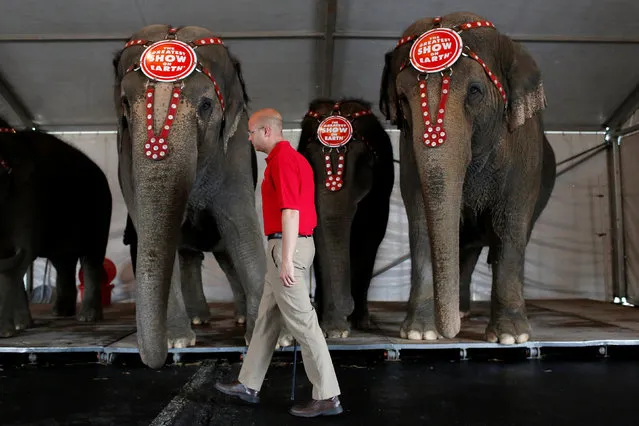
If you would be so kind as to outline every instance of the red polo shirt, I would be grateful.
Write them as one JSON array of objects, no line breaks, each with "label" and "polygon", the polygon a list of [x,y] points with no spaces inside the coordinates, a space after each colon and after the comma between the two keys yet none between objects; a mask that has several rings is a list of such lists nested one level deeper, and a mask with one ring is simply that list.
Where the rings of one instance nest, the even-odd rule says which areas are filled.
[{"label": "red polo shirt", "polygon": [[299,210],[299,234],[311,236],[317,223],[314,194],[315,189],[313,171],[307,160],[291,146],[288,141],[279,141],[266,158],[267,165],[264,174],[264,178],[261,186],[262,204],[264,223],[264,231],[266,235],[282,232],[282,221],[281,210],[286,209]]}]

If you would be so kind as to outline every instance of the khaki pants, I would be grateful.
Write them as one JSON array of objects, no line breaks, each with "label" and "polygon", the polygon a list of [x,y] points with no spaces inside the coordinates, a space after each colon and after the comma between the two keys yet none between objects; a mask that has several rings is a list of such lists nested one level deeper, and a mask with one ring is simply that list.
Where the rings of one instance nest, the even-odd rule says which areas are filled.
[{"label": "khaki pants", "polygon": [[310,284],[306,278],[315,254],[313,237],[298,237],[293,261],[295,269],[296,284],[289,288],[284,286],[279,276],[279,267],[281,263],[282,239],[272,239],[268,241],[267,262],[267,271],[263,293],[252,338],[240,372],[238,380],[247,387],[256,390],[260,390],[274,351],[282,327],[284,324],[299,344],[307,377],[313,386],[312,397],[317,400],[326,399],[339,395],[340,391],[329,351],[315,311],[309,297]]}]

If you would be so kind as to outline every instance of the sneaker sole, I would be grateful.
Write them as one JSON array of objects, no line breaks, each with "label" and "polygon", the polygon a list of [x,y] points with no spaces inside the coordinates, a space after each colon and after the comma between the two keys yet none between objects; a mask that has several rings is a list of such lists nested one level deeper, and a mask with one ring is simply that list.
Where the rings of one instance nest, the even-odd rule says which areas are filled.
[{"label": "sneaker sole", "polygon": [[295,413],[291,411],[290,412],[291,415],[299,417],[303,417],[308,418],[322,416],[328,416],[341,414],[343,412],[343,408],[340,404],[340,406],[334,408],[328,409],[318,413],[313,414],[299,413]]}]

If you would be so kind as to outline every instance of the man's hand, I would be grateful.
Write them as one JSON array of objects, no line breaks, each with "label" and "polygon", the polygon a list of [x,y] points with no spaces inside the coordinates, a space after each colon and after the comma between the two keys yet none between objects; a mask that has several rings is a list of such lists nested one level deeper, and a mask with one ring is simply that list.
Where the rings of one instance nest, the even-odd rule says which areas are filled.
[{"label": "man's hand", "polygon": [[282,243],[282,263],[280,267],[280,277],[284,286],[289,287],[293,286],[296,282],[294,275],[295,271],[293,261],[299,226],[299,211],[291,209],[282,209],[282,228],[283,232]]},{"label": "man's hand", "polygon": [[280,278],[282,282],[285,287],[291,287],[297,283],[294,276],[294,266],[292,260],[285,261],[283,260],[280,266]]}]

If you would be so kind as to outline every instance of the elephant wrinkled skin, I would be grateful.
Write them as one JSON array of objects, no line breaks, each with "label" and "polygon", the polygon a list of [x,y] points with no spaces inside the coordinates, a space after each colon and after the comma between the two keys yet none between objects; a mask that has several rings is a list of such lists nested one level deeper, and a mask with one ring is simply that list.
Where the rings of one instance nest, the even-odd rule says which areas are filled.
[{"label": "elephant wrinkled skin", "polygon": [[[27,295],[24,287],[23,278],[30,264],[38,257],[48,258],[56,270],[56,295],[53,311],[58,316],[72,316],[76,314],[76,267],[79,259],[86,278],[84,296],[76,319],[90,322],[102,320],[101,285],[105,273],[103,265],[109,235],[112,206],[112,197],[106,176],[94,162],[79,150],[52,135],[35,131],[17,131],[13,133],[0,132],[0,337],[8,337],[32,325]],[[0,118],[0,128],[7,129],[9,125]]]},{"label": "elephant wrinkled skin", "polygon": [[[265,251],[255,204],[255,189],[257,178],[256,154],[248,139],[247,97],[239,63],[222,43],[197,46],[197,59],[210,73],[217,85],[203,72],[194,72],[176,84],[181,90],[173,123],[166,141],[168,148],[166,156],[158,162],[146,157],[147,131],[146,88],[151,82],[140,71],[126,72],[140,57],[146,46],[136,45],[123,49],[114,59],[115,81],[114,99],[119,121],[118,132],[119,181],[130,218],[137,235],[136,260],[136,314],[139,351],[144,364],[157,369],[165,363],[168,347],[182,347],[196,343],[185,306],[199,305],[205,316],[209,312],[201,288],[201,260],[198,252],[212,251],[234,287],[235,296],[245,301],[247,322],[245,340],[250,341],[262,291],[265,272]],[[151,117],[153,130],[156,135],[168,116],[173,83],[154,82],[155,94]],[[160,41],[166,39],[169,29],[166,25],[150,25],[133,34],[132,40]],[[215,37],[213,33],[201,27],[187,26],[179,28],[173,35],[180,41],[187,42]]]},{"label": "elephant wrinkled skin", "polygon": [[[367,305],[368,293],[377,251],[385,235],[389,213],[389,203],[394,181],[393,153],[389,137],[376,117],[369,113],[371,108],[368,102],[358,99],[342,99],[337,102],[331,99],[316,99],[310,103],[309,109],[315,116],[307,115],[302,122],[302,130],[298,149],[308,160],[314,171],[316,202],[318,225],[315,232],[316,255],[314,261],[314,270],[317,284],[316,299],[322,328],[328,337],[347,337],[350,332],[350,323],[356,328],[368,328],[370,320]],[[329,149],[318,140],[317,132],[320,122],[335,112],[352,121],[353,138],[339,149]],[[330,190],[331,177],[342,183],[341,189],[334,191]],[[342,154],[344,158],[343,169],[339,169],[338,158]],[[327,169],[327,155],[331,162],[331,169]]]},{"label": "elephant wrinkled skin", "polygon": [[[493,28],[481,25],[460,33],[463,42],[485,63],[486,71],[478,60],[462,55],[452,66],[452,73],[430,73],[427,80],[408,62],[411,43],[403,43],[387,54],[381,85],[380,108],[388,119],[400,129],[401,190],[408,216],[412,267],[410,296],[407,315],[401,327],[401,337],[413,339],[436,339],[438,334],[451,339],[460,331],[460,287],[468,303],[471,276],[483,246],[489,246],[488,260],[492,267],[491,315],[486,331],[487,341],[507,344],[526,342],[532,334],[525,308],[523,285],[525,252],[534,224],[546,205],[554,186],[556,162],[553,151],[544,135],[542,113],[546,103],[540,73],[534,60],[524,48]],[[439,105],[444,77],[450,82],[443,126],[447,139],[438,147],[425,146],[424,140],[428,135],[422,108],[430,107],[430,117]],[[485,23],[485,18],[469,13],[454,13],[441,17],[441,27],[449,28],[466,23]],[[433,18],[425,18],[412,23],[401,36],[418,36],[434,27]],[[488,72],[502,83],[508,101],[506,107],[497,86],[489,77]],[[419,86],[423,81],[427,91],[423,100]]]}]

